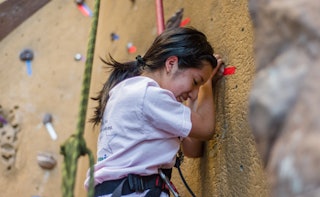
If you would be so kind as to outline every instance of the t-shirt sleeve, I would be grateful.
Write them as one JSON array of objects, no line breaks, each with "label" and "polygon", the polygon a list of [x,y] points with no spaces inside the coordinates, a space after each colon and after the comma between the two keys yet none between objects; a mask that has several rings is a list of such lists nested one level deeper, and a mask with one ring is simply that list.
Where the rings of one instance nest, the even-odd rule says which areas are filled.
[{"label": "t-shirt sleeve", "polygon": [[191,111],[188,107],[177,101],[174,96],[170,91],[159,88],[160,87],[148,86],[144,99],[143,106],[143,112],[148,121],[156,128],[160,130],[168,133],[174,136],[183,137],[187,137],[189,134],[192,126],[191,121]]}]

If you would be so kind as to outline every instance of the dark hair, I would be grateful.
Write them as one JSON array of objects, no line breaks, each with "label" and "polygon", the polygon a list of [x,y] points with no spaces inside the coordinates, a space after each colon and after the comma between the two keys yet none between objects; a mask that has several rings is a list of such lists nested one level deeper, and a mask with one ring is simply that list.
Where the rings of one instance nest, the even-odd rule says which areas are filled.
[{"label": "dark hair", "polygon": [[109,98],[109,91],[120,82],[128,78],[139,76],[144,69],[151,72],[156,70],[161,69],[165,66],[165,61],[171,56],[178,56],[178,65],[179,69],[192,68],[197,68],[201,69],[203,65],[201,61],[206,60],[211,64],[213,68],[217,65],[217,60],[213,55],[214,51],[211,45],[207,40],[207,37],[202,32],[190,27],[179,27],[166,30],[162,33],[158,35],[151,46],[147,51],[143,57],[137,55],[136,61],[121,63],[116,61],[109,55],[110,61],[100,59],[107,65],[109,65],[112,70],[108,79],[99,93],[98,96],[91,99],[99,101],[99,103],[95,110],[94,116],[90,121],[94,123],[94,125],[98,124],[102,118],[106,104]]}]

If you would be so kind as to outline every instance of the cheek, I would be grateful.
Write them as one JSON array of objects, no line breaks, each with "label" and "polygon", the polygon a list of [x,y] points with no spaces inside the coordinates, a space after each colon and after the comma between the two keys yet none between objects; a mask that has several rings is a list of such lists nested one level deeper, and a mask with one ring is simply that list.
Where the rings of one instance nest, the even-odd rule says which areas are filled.
[{"label": "cheek", "polygon": [[190,92],[191,90],[192,92],[192,83],[190,86],[190,83],[186,82],[182,82],[182,81],[179,83],[175,84],[173,91],[174,95],[177,96],[181,96],[182,94],[186,94]]},{"label": "cheek", "polygon": [[175,76],[174,80],[172,81],[171,82],[171,90],[176,97],[178,96],[182,96],[180,95],[188,93],[191,91],[192,91],[193,86],[192,79],[188,76],[185,75],[185,73],[180,73],[180,75]]}]

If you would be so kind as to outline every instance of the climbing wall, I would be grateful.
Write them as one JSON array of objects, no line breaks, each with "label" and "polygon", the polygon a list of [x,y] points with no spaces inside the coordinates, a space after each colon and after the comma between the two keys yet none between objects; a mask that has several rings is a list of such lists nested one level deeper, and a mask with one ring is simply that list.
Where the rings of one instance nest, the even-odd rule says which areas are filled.
[{"label": "climbing wall", "polygon": [[[61,196],[61,170],[63,159],[60,153],[60,145],[75,131],[77,120],[86,50],[91,23],[91,17],[82,12],[72,0],[55,0],[48,3],[28,17],[22,19],[22,23],[14,29],[0,41],[0,155],[0,196],[51,197]],[[19,5],[10,9],[11,14],[16,14],[15,19],[19,18],[20,14],[28,10],[21,9],[22,4],[27,5],[25,0]],[[29,49],[33,54],[33,59],[29,61],[20,61],[20,55],[25,49]],[[92,9],[94,0],[87,0],[87,6]],[[4,28],[8,21],[1,21],[0,28]],[[53,127],[54,132],[51,136],[49,132]],[[51,118],[51,124],[44,125],[44,120],[50,123]],[[77,53],[80,58],[75,60]],[[28,2],[34,5],[36,1]],[[7,1],[0,1],[1,4]],[[26,69],[29,64],[29,70]]]},{"label": "climbing wall", "polygon": [[[165,21],[177,11],[184,7],[184,15],[182,20],[188,25],[193,26],[206,33],[216,52],[222,55],[228,66],[236,67],[235,73],[224,77],[216,90],[217,118],[216,133],[213,139],[206,143],[204,157],[197,159],[185,159],[182,168],[185,177],[191,188],[197,196],[234,196],[247,197],[268,196],[268,188],[262,168],[260,159],[255,147],[255,143],[248,124],[248,95],[252,82],[255,70],[253,58],[253,36],[251,23],[246,0],[210,0],[203,1],[181,0],[172,1],[163,0]],[[135,56],[139,54],[143,55],[157,34],[156,13],[155,1],[143,0],[129,1],[120,0],[116,1],[101,1],[100,17],[90,96],[95,96],[108,76],[99,57],[104,57],[109,53],[115,58],[120,61],[134,60]],[[83,187],[83,183],[88,166],[88,158],[82,158],[79,163],[76,191],[76,196],[87,196]],[[89,146],[95,153],[98,132],[98,128],[92,128],[92,124],[87,124],[85,137]],[[184,186],[176,170],[174,170],[173,181],[182,196],[189,196],[188,191]],[[94,103],[89,101],[88,116],[92,116]]]},{"label": "climbing wall", "polygon": [[[55,0],[48,3],[32,15],[0,41],[0,135],[0,186],[1,196],[41,196],[52,197],[61,196],[61,170],[63,159],[59,153],[61,144],[75,132],[79,109],[80,97],[86,50],[91,23],[91,18],[84,9],[80,10],[72,0]],[[246,0],[207,0],[203,1],[181,0],[172,1],[163,0],[165,20],[184,7],[183,21],[206,33],[216,52],[222,54],[228,66],[236,67],[235,73],[224,77],[216,91],[217,118],[216,135],[206,145],[204,157],[197,159],[186,159],[181,167],[188,183],[197,196],[236,196],[245,197],[268,196],[267,185],[247,120],[248,96],[255,70],[252,53],[253,37]],[[119,61],[133,60],[136,55],[144,53],[157,34],[155,1],[145,0],[121,0],[113,1],[101,0],[100,18],[90,93],[90,97],[95,96],[108,76],[99,58],[109,53]],[[86,156],[79,160],[75,197],[86,196],[83,184],[89,161]],[[85,135],[88,146],[95,152],[98,133],[98,128],[93,128],[91,124],[86,124]],[[176,170],[174,170],[173,181],[182,196],[189,196]],[[33,55],[33,59],[24,58],[25,62],[20,60],[21,51],[29,48]],[[91,100],[88,107],[88,117],[92,116],[94,104]],[[93,8],[94,0],[86,0],[88,7]],[[45,117],[51,119],[51,125],[43,123]],[[49,133],[53,129],[56,136]]]}]

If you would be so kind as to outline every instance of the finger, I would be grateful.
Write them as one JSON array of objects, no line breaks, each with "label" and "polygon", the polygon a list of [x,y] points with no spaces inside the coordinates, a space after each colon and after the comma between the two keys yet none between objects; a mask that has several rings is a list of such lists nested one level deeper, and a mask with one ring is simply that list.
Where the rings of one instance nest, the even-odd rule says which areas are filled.
[{"label": "finger", "polygon": [[222,58],[218,58],[217,61],[217,66],[220,67],[223,63],[224,65],[224,60],[223,62]]},{"label": "finger", "polygon": [[225,65],[224,62],[223,62],[220,67],[218,73],[219,75],[223,75],[225,69]]},{"label": "finger", "polygon": [[223,60],[220,58],[218,58],[217,61],[217,65],[214,69],[213,72],[216,73],[218,72],[219,74],[221,71],[221,69],[224,70],[224,65],[223,67],[224,63]]},{"label": "finger", "polygon": [[221,59],[221,56],[218,54],[214,54],[214,57],[217,59]]}]

